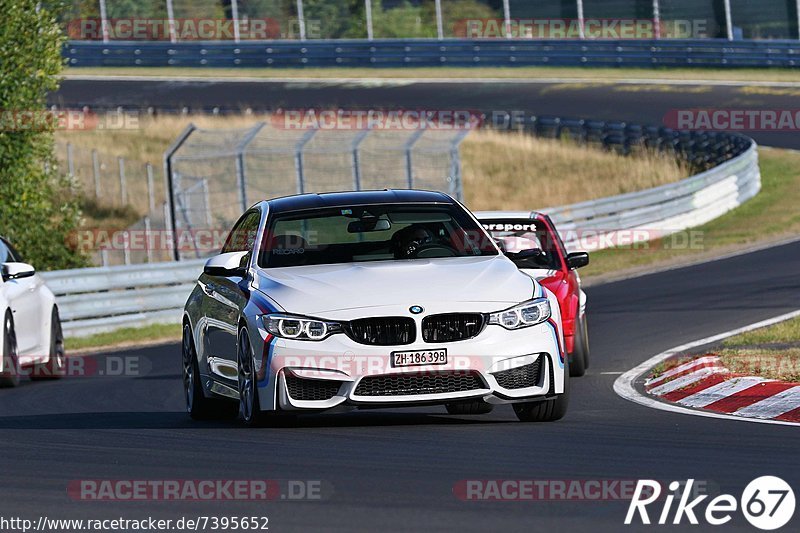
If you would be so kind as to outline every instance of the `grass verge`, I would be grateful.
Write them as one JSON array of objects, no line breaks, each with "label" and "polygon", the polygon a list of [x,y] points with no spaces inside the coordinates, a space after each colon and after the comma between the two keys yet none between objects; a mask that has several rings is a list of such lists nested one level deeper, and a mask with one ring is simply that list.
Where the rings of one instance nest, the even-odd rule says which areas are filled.
[{"label": "grass verge", "polygon": [[795,381],[800,382],[800,317],[748,332],[726,339],[723,343],[723,348],[719,353],[722,363],[733,372],[786,381]]},{"label": "grass verge", "polygon": [[82,350],[118,347],[163,341],[178,341],[181,337],[181,326],[177,324],[155,324],[136,328],[124,328],[113,331],[84,337],[68,338],[65,346],[69,354]]},{"label": "grass verge", "polygon": [[793,69],[708,69],[662,68],[641,69],[633,68],[598,68],[540,67],[476,68],[472,67],[404,68],[306,68],[299,69],[281,68],[202,68],[180,67],[140,67],[136,68],[116,67],[75,67],[65,69],[65,75],[194,77],[201,78],[214,77],[247,78],[345,78],[362,79],[367,78],[390,79],[427,78],[458,79],[493,78],[520,79],[554,78],[575,79],[589,79],[612,82],[621,79],[677,80],[759,81],[800,82],[800,73]]}]

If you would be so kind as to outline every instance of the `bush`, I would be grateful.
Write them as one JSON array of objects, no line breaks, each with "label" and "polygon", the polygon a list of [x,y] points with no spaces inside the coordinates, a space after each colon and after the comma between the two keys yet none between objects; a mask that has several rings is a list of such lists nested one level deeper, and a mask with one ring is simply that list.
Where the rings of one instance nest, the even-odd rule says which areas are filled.
[{"label": "bush", "polygon": [[0,125],[0,233],[10,239],[27,260],[40,269],[48,269],[84,266],[87,259],[69,245],[70,237],[81,221],[75,188],[71,180],[60,175],[53,153],[53,122],[37,120],[35,126],[19,122],[24,113],[36,113],[40,117],[45,115],[47,93],[58,88],[58,75],[62,67],[63,32],[57,23],[53,12],[35,0],[0,0],[0,10],[3,14],[3,23],[0,27],[0,64],[2,68],[0,79],[0,111],[3,119]]}]

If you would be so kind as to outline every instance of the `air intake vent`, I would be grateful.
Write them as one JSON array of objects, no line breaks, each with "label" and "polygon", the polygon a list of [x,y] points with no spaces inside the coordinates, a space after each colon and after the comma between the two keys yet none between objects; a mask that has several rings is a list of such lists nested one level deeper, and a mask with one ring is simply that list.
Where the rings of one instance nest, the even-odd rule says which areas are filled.
[{"label": "air intake vent", "polygon": [[345,328],[348,336],[355,341],[362,344],[383,346],[411,344],[416,340],[416,326],[413,319],[406,317],[376,317],[353,320]]},{"label": "air intake vent", "polygon": [[402,374],[392,375],[370,376],[362,378],[355,391],[355,396],[397,396],[435,394],[454,392],[461,392],[486,388],[484,382],[476,372],[442,372],[440,373]]},{"label": "air intake vent", "polygon": [[494,373],[492,374],[495,378],[500,386],[507,389],[517,389],[538,386],[540,377],[542,356],[538,356],[540,357],[533,363],[519,367]]},{"label": "air intake vent", "polygon": [[482,330],[485,324],[483,315],[478,313],[453,313],[449,314],[443,314],[431,315],[424,318],[422,322],[422,334],[424,342],[433,343],[441,343],[458,341],[468,339],[477,336]]},{"label": "air intake vent", "polygon": [[306,401],[322,401],[331,399],[338,393],[341,383],[337,381],[306,379],[286,374],[285,378],[287,389],[290,397],[295,400]]}]

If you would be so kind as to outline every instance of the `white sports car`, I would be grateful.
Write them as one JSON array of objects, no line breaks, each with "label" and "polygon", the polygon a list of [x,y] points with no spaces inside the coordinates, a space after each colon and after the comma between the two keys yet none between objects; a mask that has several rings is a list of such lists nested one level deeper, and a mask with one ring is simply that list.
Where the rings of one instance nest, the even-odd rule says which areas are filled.
[{"label": "white sports car", "polygon": [[183,320],[183,380],[188,414],[197,419],[238,411],[246,424],[257,424],[271,415],[371,407],[392,407],[441,404],[452,414],[486,413],[496,404],[510,404],[521,421],[545,421],[561,419],[567,410],[569,387],[559,305],[555,296],[513,265],[465,206],[443,193],[405,190],[298,195],[261,202],[247,211],[234,226],[220,255],[210,258],[186,304]]},{"label": "white sports car", "polygon": [[0,332],[0,344],[2,351],[0,362],[0,387],[12,387],[18,385],[21,375],[28,374],[31,379],[49,379],[62,377],[65,365],[65,358],[61,326],[54,296],[31,265],[24,263],[20,255],[6,239],[0,237],[0,309],[3,319],[3,326]]}]

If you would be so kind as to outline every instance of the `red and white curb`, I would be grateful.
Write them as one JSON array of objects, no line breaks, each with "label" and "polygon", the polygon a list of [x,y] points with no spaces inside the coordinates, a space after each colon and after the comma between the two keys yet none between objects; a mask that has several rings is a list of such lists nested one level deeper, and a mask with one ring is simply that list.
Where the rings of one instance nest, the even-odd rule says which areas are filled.
[{"label": "red and white curb", "polygon": [[680,365],[657,377],[645,382],[645,389],[647,393],[668,402],[672,402],[688,407],[746,417],[800,423],[800,384],[786,382],[758,377],[733,374],[723,366],[718,356],[704,356]]},{"label": "red and white curb", "polygon": [[701,357],[664,373],[656,379],[646,382],[646,393],[640,392],[634,385],[655,366],[679,354],[743,333],[795,318],[800,316],[800,310],[676,347],[652,357],[621,375],[614,383],[614,390],[620,397],[651,408],[690,415],[780,425],[800,425],[800,389],[798,385],[758,377],[734,375],[722,367],[717,358],[713,356]]}]

